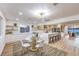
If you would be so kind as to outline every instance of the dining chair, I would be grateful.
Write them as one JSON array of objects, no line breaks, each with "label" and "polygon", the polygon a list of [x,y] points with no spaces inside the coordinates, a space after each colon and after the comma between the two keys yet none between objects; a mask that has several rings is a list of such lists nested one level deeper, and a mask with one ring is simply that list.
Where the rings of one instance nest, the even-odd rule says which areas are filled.
[{"label": "dining chair", "polygon": [[29,42],[33,41],[31,40],[32,36],[31,35],[27,37],[23,40],[25,40]]},{"label": "dining chair", "polygon": [[29,42],[26,40],[22,40],[21,43],[23,50],[23,54],[27,53],[28,51],[28,49],[30,46]]},{"label": "dining chair", "polygon": [[44,44],[44,40],[41,40],[36,46],[37,49],[38,47],[38,54],[39,52],[42,56]]}]

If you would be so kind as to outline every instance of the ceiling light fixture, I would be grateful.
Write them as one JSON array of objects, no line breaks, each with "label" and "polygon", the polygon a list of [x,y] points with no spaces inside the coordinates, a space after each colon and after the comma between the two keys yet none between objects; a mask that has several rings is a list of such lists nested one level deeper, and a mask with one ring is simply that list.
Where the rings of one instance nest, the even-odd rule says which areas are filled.
[{"label": "ceiling light fixture", "polygon": [[43,18],[49,16],[49,14],[48,10],[44,9],[40,9],[42,10],[35,10],[34,15],[39,18]]},{"label": "ceiling light fixture", "polygon": [[19,15],[23,15],[23,13],[21,12],[19,12]]},{"label": "ceiling light fixture", "polygon": [[20,19],[16,18],[16,21]]}]

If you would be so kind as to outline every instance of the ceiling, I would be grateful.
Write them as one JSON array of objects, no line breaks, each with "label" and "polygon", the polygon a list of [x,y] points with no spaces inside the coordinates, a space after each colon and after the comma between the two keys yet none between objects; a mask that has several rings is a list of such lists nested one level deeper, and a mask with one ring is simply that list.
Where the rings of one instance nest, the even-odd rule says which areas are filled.
[{"label": "ceiling", "polygon": [[75,24],[79,24],[79,20],[75,20],[75,21],[64,22],[60,24],[67,24],[65,25]]},{"label": "ceiling", "polygon": [[[0,2],[0,9],[3,13],[6,19],[9,20],[16,21],[17,18],[18,20],[17,21],[23,22],[27,23],[32,24],[43,22],[52,21],[52,20],[62,18],[71,16],[76,15],[78,15],[79,13],[79,4],[77,3],[59,3],[56,5],[55,5],[52,3],[3,3],[1,4]],[[34,16],[36,15],[33,14],[35,10],[38,10],[42,8],[43,9],[47,9],[49,11],[50,15],[46,17],[45,21],[44,21],[41,19]],[[24,15],[19,15],[19,12],[22,12],[23,14]]]}]

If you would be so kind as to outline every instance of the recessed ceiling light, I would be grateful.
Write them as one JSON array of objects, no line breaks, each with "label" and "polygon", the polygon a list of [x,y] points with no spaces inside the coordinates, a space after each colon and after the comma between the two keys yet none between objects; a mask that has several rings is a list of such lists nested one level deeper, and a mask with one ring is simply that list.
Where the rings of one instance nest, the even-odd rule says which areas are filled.
[{"label": "recessed ceiling light", "polygon": [[23,15],[23,13],[21,12],[19,12],[19,15]]},{"label": "recessed ceiling light", "polygon": [[17,17],[16,20],[19,20]]}]

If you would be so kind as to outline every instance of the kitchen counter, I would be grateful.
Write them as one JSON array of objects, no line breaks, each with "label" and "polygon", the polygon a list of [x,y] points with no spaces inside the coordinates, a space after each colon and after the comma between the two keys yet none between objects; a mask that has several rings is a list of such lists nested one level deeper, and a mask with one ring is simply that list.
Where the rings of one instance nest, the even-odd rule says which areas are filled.
[{"label": "kitchen counter", "polygon": [[39,35],[41,38],[41,40],[42,38],[47,45],[49,42],[49,36],[50,34],[57,35],[59,33],[55,32],[53,33],[49,32],[51,33],[39,33]]}]

